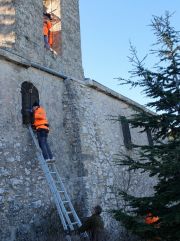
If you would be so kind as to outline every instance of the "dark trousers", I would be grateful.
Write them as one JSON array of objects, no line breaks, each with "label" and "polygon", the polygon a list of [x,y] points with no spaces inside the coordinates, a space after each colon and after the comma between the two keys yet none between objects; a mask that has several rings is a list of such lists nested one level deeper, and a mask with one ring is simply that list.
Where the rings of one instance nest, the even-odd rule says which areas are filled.
[{"label": "dark trousers", "polygon": [[39,129],[37,132],[37,136],[40,148],[41,148],[44,159],[52,159],[53,157],[52,153],[49,146],[47,142],[48,133],[47,131],[43,129]]},{"label": "dark trousers", "polygon": [[48,36],[46,35],[44,35],[44,47],[48,49],[50,49],[50,46],[48,40]]}]

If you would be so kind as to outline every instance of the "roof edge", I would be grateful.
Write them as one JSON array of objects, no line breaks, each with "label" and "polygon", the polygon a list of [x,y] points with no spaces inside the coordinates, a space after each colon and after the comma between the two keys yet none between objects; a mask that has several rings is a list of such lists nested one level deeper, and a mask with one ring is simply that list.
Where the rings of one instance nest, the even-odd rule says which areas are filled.
[{"label": "roof edge", "polygon": [[97,90],[98,91],[103,93],[114,98],[122,101],[129,105],[133,106],[133,107],[146,112],[150,114],[155,115],[156,113],[148,109],[142,105],[128,98],[113,90],[109,88],[94,80],[90,79],[85,79],[85,81],[86,85],[92,88]]},{"label": "roof edge", "polygon": [[80,84],[88,86],[113,98],[120,100],[129,105],[139,110],[144,111],[152,115],[156,115],[156,113],[148,109],[142,105],[132,100],[109,88],[94,80],[87,78],[84,79],[84,81],[75,79],[75,78],[63,75],[63,74],[46,67],[40,65],[36,63],[30,61],[17,54],[7,50],[8,49],[4,49],[0,48],[0,59],[2,58],[8,61],[13,62],[18,65],[20,65],[26,68],[32,67],[48,73],[54,75],[58,77],[60,77],[65,80],[67,79],[71,79],[79,83]]}]

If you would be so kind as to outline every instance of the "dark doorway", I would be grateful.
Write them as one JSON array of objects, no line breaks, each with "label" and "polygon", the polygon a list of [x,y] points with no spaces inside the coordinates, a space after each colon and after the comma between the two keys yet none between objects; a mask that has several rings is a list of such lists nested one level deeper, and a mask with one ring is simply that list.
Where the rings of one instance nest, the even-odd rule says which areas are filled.
[{"label": "dark doorway", "polygon": [[39,94],[37,89],[32,83],[28,82],[23,82],[21,86],[22,100],[22,118],[23,124],[30,124],[31,122],[32,113],[31,112],[32,106],[35,101],[38,102],[39,102]]}]

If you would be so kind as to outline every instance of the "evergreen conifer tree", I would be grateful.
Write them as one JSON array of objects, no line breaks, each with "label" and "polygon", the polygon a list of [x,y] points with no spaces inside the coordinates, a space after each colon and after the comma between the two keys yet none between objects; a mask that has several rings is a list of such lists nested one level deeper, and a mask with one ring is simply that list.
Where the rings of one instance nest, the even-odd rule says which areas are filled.
[{"label": "evergreen conifer tree", "polygon": [[[128,169],[148,173],[149,177],[154,177],[157,181],[152,195],[143,197],[136,197],[124,192],[120,192],[120,196],[127,202],[129,208],[125,211],[121,209],[114,211],[114,215],[117,220],[123,223],[128,230],[137,235],[143,240],[147,240],[180,241],[180,37],[179,32],[174,29],[170,23],[170,19],[171,15],[167,12],[165,15],[160,17],[154,16],[150,25],[157,39],[156,43],[152,46],[157,50],[151,50],[151,53],[158,58],[158,62],[152,69],[146,68],[144,64],[146,57],[141,62],[137,56],[137,52],[135,48],[131,46],[131,55],[130,60],[134,68],[131,72],[131,79],[126,80],[120,77],[121,84],[129,84],[133,87],[139,86],[143,88],[146,95],[153,100],[146,105],[154,109],[158,112],[154,115],[144,111],[138,112],[128,120],[133,128],[140,127],[143,132],[151,131],[153,141],[153,145],[145,145],[141,146],[133,145],[133,150],[138,150],[138,157],[134,158],[127,156],[119,157],[119,164],[128,166]],[[154,216],[159,216],[159,222],[150,225],[145,223],[145,217],[149,211]]]}]

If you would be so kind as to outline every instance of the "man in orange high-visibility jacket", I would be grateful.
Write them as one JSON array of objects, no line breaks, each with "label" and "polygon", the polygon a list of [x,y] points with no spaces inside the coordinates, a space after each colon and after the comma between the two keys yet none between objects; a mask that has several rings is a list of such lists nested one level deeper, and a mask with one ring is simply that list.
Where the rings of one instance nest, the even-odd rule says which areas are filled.
[{"label": "man in orange high-visibility jacket", "polygon": [[49,131],[49,126],[48,122],[44,108],[39,105],[39,103],[35,102],[33,105],[33,122],[32,124],[36,131],[39,144],[40,148],[41,148],[44,159],[48,162],[49,161],[54,161],[54,159],[52,153],[48,144],[47,139]]},{"label": "man in orange high-visibility jacket", "polygon": [[153,216],[152,213],[148,213],[145,219],[145,223],[148,224],[153,224],[157,222],[158,220],[159,222],[159,217],[157,216]]},{"label": "man in orange high-visibility jacket", "polygon": [[51,18],[50,14],[44,13],[43,16],[43,26],[44,42],[44,47],[48,49],[50,49],[49,35],[51,27],[52,27],[51,20],[50,22]]},{"label": "man in orange high-visibility jacket", "polygon": [[[153,216],[153,215],[150,211],[145,218],[145,223],[150,225],[154,225],[155,228],[159,228],[159,224],[160,225],[158,221],[159,221],[159,217],[157,216]],[[161,238],[159,237],[154,237],[154,239],[152,240],[147,240],[150,241],[161,240]]]}]

